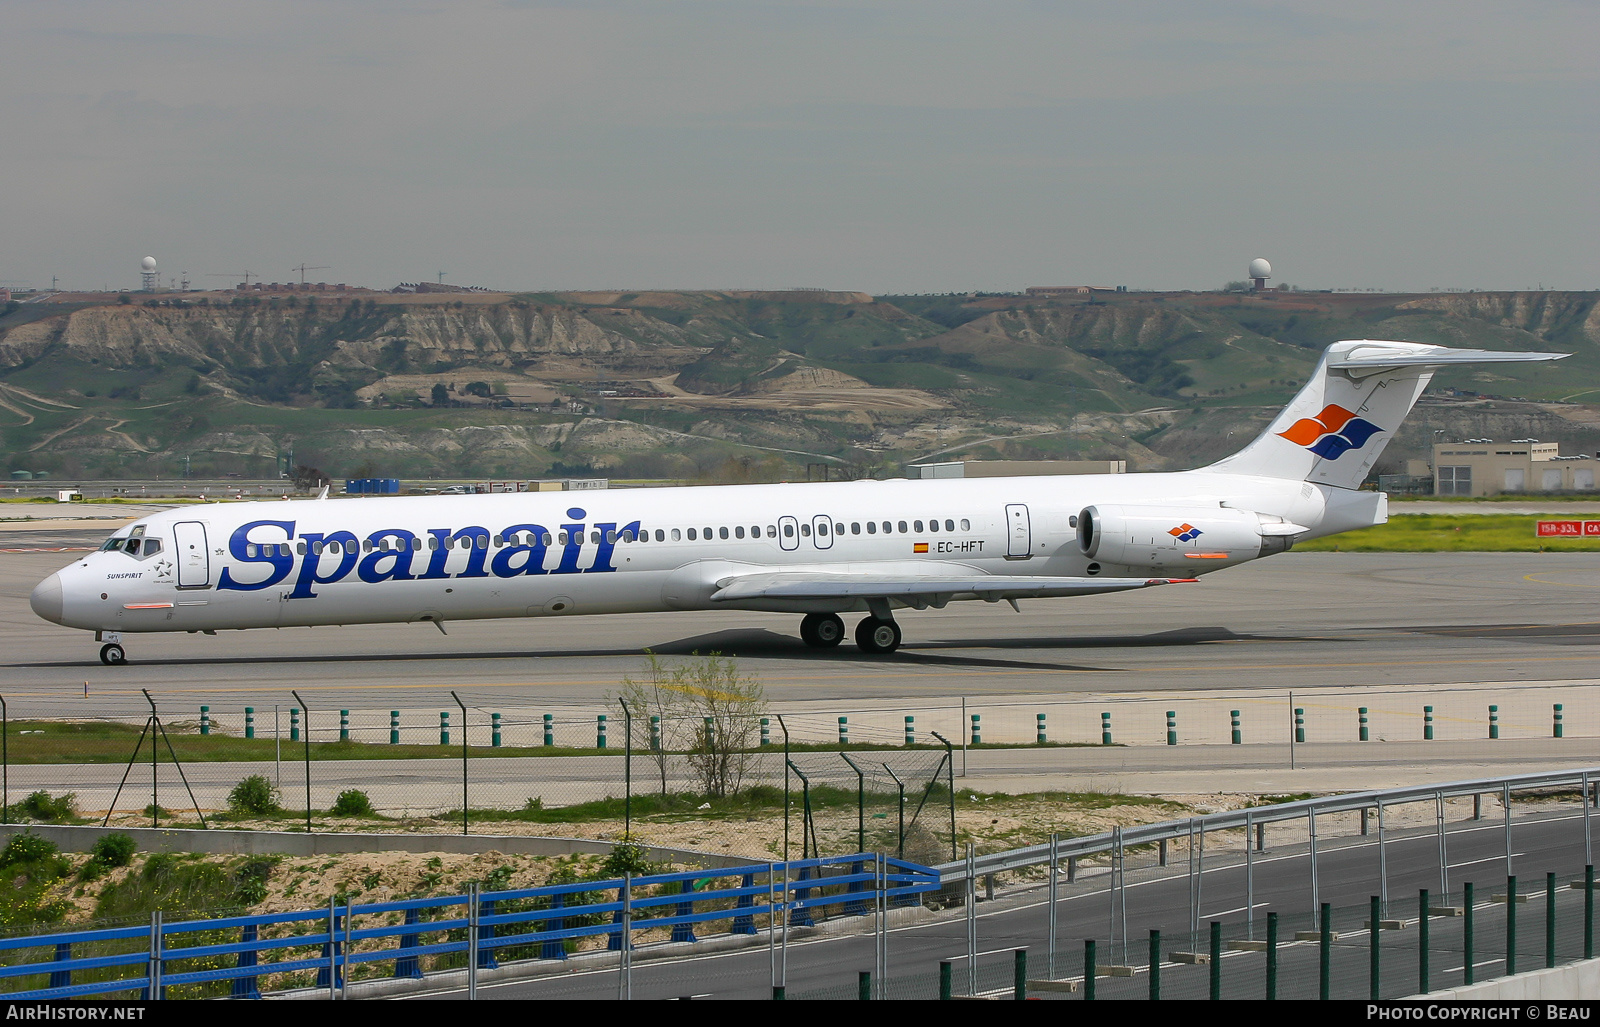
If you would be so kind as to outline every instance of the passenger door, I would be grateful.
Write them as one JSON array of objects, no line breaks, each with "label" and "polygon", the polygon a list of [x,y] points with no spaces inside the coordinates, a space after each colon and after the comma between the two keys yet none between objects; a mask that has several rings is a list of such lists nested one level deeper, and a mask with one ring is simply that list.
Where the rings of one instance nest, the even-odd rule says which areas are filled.
[{"label": "passenger door", "polygon": [[177,587],[181,589],[208,588],[211,583],[208,542],[205,526],[200,522],[179,522],[174,525],[173,534],[174,558],[177,564]]},{"label": "passenger door", "polygon": [[1008,534],[1007,559],[1028,559],[1031,555],[1031,529],[1028,509],[1025,504],[1008,504],[1005,509]]},{"label": "passenger door", "polygon": [[798,520],[792,516],[784,516],[779,518],[779,537],[780,547],[786,551],[793,551],[798,548],[799,542]]},{"label": "passenger door", "polygon": [[830,549],[833,543],[833,523],[831,517],[824,515],[818,515],[813,518],[812,531],[812,538],[816,549]]}]

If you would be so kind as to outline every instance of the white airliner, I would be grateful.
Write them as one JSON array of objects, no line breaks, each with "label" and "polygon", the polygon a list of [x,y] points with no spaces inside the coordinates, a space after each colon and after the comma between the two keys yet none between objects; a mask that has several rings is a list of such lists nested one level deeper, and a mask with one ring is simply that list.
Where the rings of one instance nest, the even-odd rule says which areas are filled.
[{"label": "white airliner", "polygon": [[1010,601],[1090,595],[1181,582],[1286,550],[1295,542],[1386,522],[1387,496],[1358,488],[1439,366],[1466,363],[1552,360],[1567,354],[1494,352],[1385,341],[1346,341],[1330,345],[1308,383],[1262,434],[1243,450],[1203,469],[1172,473],[765,485],[305,502],[257,502],[195,506],[158,513],[118,530],[100,549],[45,579],[31,594],[32,610],[48,621],[95,632],[103,663],[125,663],[124,634],[419,621],[440,627],[453,620],[740,608],[803,614],[801,638],[819,649],[838,645],[847,630],[840,614],[863,613],[854,641],[866,653],[891,653],[902,641],[894,610],[940,608],[955,600]]}]

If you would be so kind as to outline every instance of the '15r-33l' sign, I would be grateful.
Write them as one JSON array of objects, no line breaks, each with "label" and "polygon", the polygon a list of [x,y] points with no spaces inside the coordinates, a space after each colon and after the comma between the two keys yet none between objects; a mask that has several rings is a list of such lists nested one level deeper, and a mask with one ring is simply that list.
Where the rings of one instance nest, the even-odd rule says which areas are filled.
[{"label": "'15r-33l' sign", "polygon": [[1583,537],[1600,538],[1600,520],[1539,520],[1537,524],[1536,533],[1538,537],[1552,537],[1575,538]]}]

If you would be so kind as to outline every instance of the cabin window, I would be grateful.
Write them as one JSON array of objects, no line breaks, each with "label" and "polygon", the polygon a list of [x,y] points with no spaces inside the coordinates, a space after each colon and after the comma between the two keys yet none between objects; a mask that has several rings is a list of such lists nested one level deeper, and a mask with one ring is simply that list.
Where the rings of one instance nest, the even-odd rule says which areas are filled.
[{"label": "cabin window", "polygon": [[325,546],[320,542],[313,542],[311,545],[311,553],[318,556],[322,555]]},{"label": "cabin window", "polygon": [[769,538],[773,538],[777,536],[776,526],[772,525],[768,525],[766,529],[766,536]]},{"label": "cabin window", "polygon": [[[663,529],[656,529],[654,534],[655,536],[655,541],[660,542],[665,541],[665,533]],[[674,538],[676,538],[676,530],[674,530]]]},{"label": "cabin window", "polygon": [[893,529],[892,523],[888,521],[884,521],[882,524],[883,533],[888,534],[892,533]]},{"label": "cabin window", "polygon": [[960,522],[961,530],[965,531],[970,530],[970,520],[963,518]]},{"label": "cabin window", "polygon": [[745,538],[745,530],[744,526],[740,525],[735,527],[734,532],[736,538],[741,539]]},{"label": "cabin window", "polygon": [[[245,547],[246,558],[254,558],[257,554],[257,546],[252,543],[247,543]],[[119,540],[119,546],[123,540]]]},{"label": "cabin window", "polygon": [[834,525],[836,535],[843,535],[845,532],[845,525],[841,522]]},{"label": "cabin window", "polygon": [[803,537],[810,537],[811,531],[809,523],[802,523],[800,526],[800,532]]},{"label": "cabin window", "polygon": [[850,528],[853,535],[857,535],[861,534],[861,527],[860,522],[851,522]]},{"label": "cabin window", "polygon": [[[306,555],[306,544],[303,540],[296,544],[296,550],[299,555]],[[146,547],[147,553],[151,551],[149,544],[147,543]]]},{"label": "cabin window", "polygon": [[697,530],[693,528],[689,528],[687,531],[687,540],[694,541],[698,539]]},{"label": "cabin window", "polygon": [[703,535],[706,540],[711,540],[713,536],[712,529],[709,527],[705,527],[703,530]]},{"label": "cabin window", "polygon": [[501,535],[497,534],[493,536],[493,546],[499,547],[505,544],[505,540]]},{"label": "cabin window", "polygon": [[929,519],[928,528],[930,532],[935,532],[939,531],[939,522],[937,518]]},{"label": "cabin window", "polygon": [[1078,525],[1078,519],[1077,515],[1073,515],[1068,518],[1069,527],[1076,529]]},{"label": "cabin window", "polygon": [[476,538],[476,548],[482,550],[488,548],[488,535],[478,535]]},{"label": "cabin window", "polygon": [[795,527],[791,524],[785,524],[783,527],[783,533],[785,537],[793,537],[795,533]]},{"label": "cabin window", "polygon": [[898,529],[900,533],[907,533],[908,529],[907,522],[902,520],[898,522]]},{"label": "cabin window", "polygon": [[953,519],[946,519],[944,523],[944,529],[947,531],[955,531],[955,526]]},{"label": "cabin window", "polygon": [[819,536],[825,536],[829,535],[829,526],[827,522],[823,522],[818,524],[816,529]]},{"label": "cabin window", "polygon": [[725,526],[718,529],[718,534],[720,538],[725,540],[729,538],[729,529]]},{"label": "cabin window", "polygon": [[877,534],[877,523],[870,521],[866,523],[866,530],[867,534]]},{"label": "cabin window", "polygon": [[617,541],[617,533],[613,530],[607,530],[605,534],[605,542],[613,544]]},{"label": "cabin window", "polygon": [[680,529],[675,528],[671,530],[671,541],[679,541],[681,537]]},{"label": "cabin window", "polygon": [[754,525],[750,527],[751,538],[761,538],[761,530],[759,525]]},{"label": "cabin window", "polygon": [[914,530],[920,534],[923,530],[923,522],[920,520],[916,520],[914,523]]}]

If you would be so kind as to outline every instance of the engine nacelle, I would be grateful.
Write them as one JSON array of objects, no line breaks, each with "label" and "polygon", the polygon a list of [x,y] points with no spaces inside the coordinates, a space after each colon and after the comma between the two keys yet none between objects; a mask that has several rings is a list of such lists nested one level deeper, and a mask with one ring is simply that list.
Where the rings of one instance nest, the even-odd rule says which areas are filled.
[{"label": "engine nacelle", "polygon": [[1110,564],[1138,567],[1188,568],[1191,574],[1238,563],[1290,549],[1296,536],[1309,530],[1279,517],[1228,508],[1136,506],[1088,506],[1079,513],[1077,528],[1080,548],[1087,557]]}]

